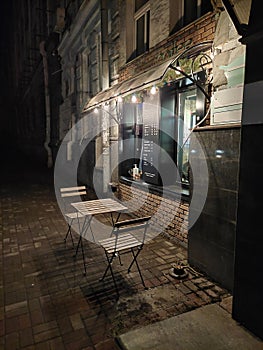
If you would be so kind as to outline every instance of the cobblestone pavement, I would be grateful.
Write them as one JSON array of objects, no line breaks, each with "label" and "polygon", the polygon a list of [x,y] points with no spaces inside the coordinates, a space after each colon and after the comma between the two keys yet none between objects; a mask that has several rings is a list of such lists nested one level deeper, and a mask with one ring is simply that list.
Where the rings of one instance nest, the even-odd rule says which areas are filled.
[{"label": "cobblestone pavement", "polygon": [[180,281],[170,277],[169,272],[172,264],[178,261],[187,263],[187,253],[185,249],[160,236],[145,246],[139,258],[141,268],[148,290],[144,289],[135,270],[128,275],[125,270],[126,264],[120,266],[117,260],[114,265],[121,297],[116,301],[116,293],[110,275],[102,282],[98,281],[102,275],[106,265],[103,252],[98,246],[89,242],[85,242],[85,249],[87,253],[87,276],[83,275],[81,253],[74,261],[72,247],[69,242],[64,244],[63,240],[67,227],[57,206],[51,181],[45,181],[50,177],[42,172],[32,172],[28,175],[21,172],[2,178],[0,215],[1,241],[1,268],[0,327],[1,345],[6,350],[19,349],[70,349],[95,349],[99,350],[118,349],[114,337],[129,330],[182,313],[209,303],[217,302],[229,309],[231,305],[231,297],[226,290],[191,269],[187,278]]}]

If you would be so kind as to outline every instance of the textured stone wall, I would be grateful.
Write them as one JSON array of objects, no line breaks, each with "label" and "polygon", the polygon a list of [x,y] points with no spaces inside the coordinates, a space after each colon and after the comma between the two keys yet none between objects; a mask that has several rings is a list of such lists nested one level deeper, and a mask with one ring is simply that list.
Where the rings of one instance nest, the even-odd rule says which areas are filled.
[{"label": "textured stone wall", "polygon": [[137,216],[152,215],[154,224],[158,230],[162,229],[162,233],[170,238],[174,239],[185,245],[187,244],[188,236],[188,207],[189,209],[188,201],[178,197],[170,198],[164,195],[162,196],[147,191],[133,183],[132,187],[128,184],[120,182],[119,187],[119,198],[126,203],[126,205],[133,214]]},{"label": "textured stone wall", "polygon": [[[183,52],[185,48],[189,47],[195,44],[205,41],[213,40],[214,36],[216,23],[215,16],[212,12],[208,14],[184,28],[179,31],[175,34],[164,40],[163,40],[156,45],[148,52],[136,58],[131,62],[126,64],[120,68],[119,75],[119,82],[123,81],[130,78],[139,73],[144,71],[169,59],[176,56],[179,52]],[[122,58],[120,62],[124,62]],[[124,54],[123,50],[121,54]]]},{"label": "textured stone wall", "polygon": [[169,36],[169,9],[169,1],[165,0],[161,0],[157,1],[150,1],[151,15],[150,37],[150,47],[153,47],[160,42]]}]

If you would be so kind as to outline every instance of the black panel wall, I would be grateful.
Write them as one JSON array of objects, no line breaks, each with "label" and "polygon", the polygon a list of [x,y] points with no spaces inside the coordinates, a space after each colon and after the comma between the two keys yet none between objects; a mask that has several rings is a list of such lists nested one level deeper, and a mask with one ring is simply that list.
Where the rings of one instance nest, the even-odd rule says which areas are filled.
[{"label": "black panel wall", "polygon": [[[196,138],[200,143],[203,149],[207,164],[208,170],[209,183],[207,196],[204,208],[196,223],[190,228],[188,236],[188,249],[189,263],[199,269],[226,288],[231,291],[233,290],[234,272],[234,255],[236,220],[237,196],[239,161],[240,133],[240,127],[229,127],[217,129],[212,127],[194,133]],[[191,155],[191,162],[194,166],[200,163],[202,155],[192,152]],[[200,183],[205,180],[201,178],[205,174],[201,171],[195,174],[195,178],[193,183]],[[190,207],[190,223],[192,216],[199,210],[198,203],[196,208]],[[191,150],[196,149],[195,144],[195,139],[192,139]],[[191,191],[196,191],[196,188],[192,188]]]},{"label": "black panel wall", "polygon": [[262,0],[253,0],[251,11],[248,31],[248,35],[242,39],[247,45],[246,58],[244,95],[242,119],[241,144],[240,165],[239,188],[235,258],[235,272],[233,302],[233,318],[257,335],[263,339],[263,323],[262,319],[263,311],[263,283],[262,279],[263,271],[263,231],[262,227],[263,209],[263,187],[261,183],[263,171],[263,144],[262,140],[263,130],[262,96],[263,96],[263,68],[262,64],[263,56],[263,39],[262,4]]}]

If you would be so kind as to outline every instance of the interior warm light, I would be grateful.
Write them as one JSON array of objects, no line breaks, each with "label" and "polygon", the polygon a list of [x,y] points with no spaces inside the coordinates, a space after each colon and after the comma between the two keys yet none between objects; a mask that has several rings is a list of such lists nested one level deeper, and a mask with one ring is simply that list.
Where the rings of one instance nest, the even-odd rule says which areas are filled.
[{"label": "interior warm light", "polygon": [[155,95],[157,91],[156,87],[154,86],[152,86],[150,92],[152,95]]},{"label": "interior warm light", "polygon": [[131,99],[132,103],[136,103],[137,102],[137,98],[135,94],[133,94]]},{"label": "interior warm light", "polygon": [[176,71],[175,71],[177,75],[180,75],[181,74],[178,70],[182,71],[180,70],[182,70],[180,66],[176,66]]}]

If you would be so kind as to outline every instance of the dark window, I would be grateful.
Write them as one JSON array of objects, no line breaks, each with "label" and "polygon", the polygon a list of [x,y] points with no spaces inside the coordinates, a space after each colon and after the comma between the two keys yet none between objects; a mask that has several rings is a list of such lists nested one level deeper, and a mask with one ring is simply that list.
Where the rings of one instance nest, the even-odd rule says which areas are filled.
[{"label": "dark window", "polygon": [[148,2],[148,0],[135,0],[135,12],[136,12]]},{"label": "dark window", "polygon": [[186,25],[192,22],[196,19],[197,19],[197,0],[184,0],[184,25]]},{"label": "dark window", "polygon": [[138,56],[145,52],[149,50],[149,40],[150,20],[150,11],[148,10],[135,20],[136,24],[136,56]]},{"label": "dark window", "polygon": [[137,104],[133,103],[126,103],[123,105],[122,114],[123,119],[121,126],[122,140],[120,146],[121,150],[120,161],[121,159],[120,171],[122,175],[126,176],[130,176],[129,171],[133,168],[134,164],[140,165],[142,142],[142,104],[140,103]]},{"label": "dark window", "polygon": [[192,22],[206,13],[213,10],[210,0],[184,0],[184,6],[183,25],[185,26]]},{"label": "dark window", "polygon": [[213,10],[213,5],[212,7],[211,1],[202,1],[201,4],[201,16]]},{"label": "dark window", "polygon": [[[161,92],[161,112],[160,129],[162,130],[160,133],[160,143],[161,149],[165,150],[175,162],[180,175],[180,179],[171,178],[171,184],[178,182],[185,184],[189,184],[189,149],[190,143],[189,132],[197,123],[204,114],[205,108],[205,98],[202,92],[188,79],[183,79],[171,86],[163,88]],[[160,166],[164,167],[166,166],[162,159],[160,159]]]}]

